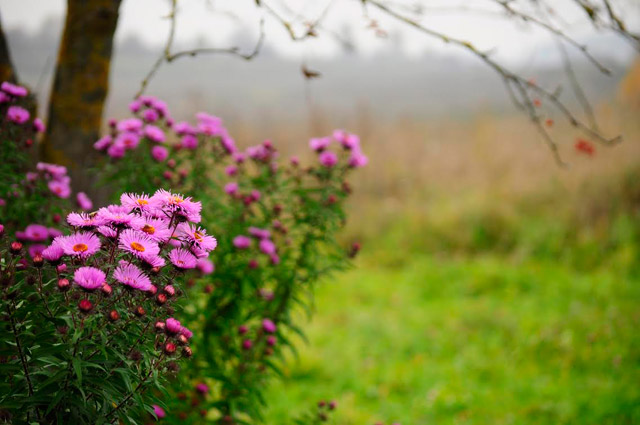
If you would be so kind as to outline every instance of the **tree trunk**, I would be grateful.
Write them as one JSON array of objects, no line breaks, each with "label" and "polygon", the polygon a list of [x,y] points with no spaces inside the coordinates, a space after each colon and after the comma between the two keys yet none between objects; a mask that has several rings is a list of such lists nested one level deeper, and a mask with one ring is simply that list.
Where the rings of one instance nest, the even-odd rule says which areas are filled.
[{"label": "tree trunk", "polygon": [[18,80],[12,62],[8,44],[5,37],[3,27],[0,19],[0,82],[7,81],[14,83]]},{"label": "tree trunk", "polygon": [[118,19],[118,10],[122,0],[68,0],[64,31],[59,50],[53,86],[49,106],[47,131],[41,151],[42,158],[46,161],[68,166],[74,190],[94,193],[93,180],[87,171],[94,163],[96,156],[92,145],[98,139],[104,104],[108,91],[110,67],[114,35]]}]

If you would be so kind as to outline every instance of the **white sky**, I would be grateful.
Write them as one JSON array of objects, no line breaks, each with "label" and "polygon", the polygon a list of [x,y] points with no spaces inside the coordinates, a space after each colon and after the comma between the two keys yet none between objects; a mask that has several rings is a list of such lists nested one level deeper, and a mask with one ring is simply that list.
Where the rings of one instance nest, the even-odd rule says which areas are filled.
[{"label": "white sky", "polygon": [[[491,2],[487,0],[394,0],[394,4],[413,5],[417,3],[440,9],[431,11],[421,22],[450,35],[470,40],[482,49],[491,50],[502,59],[520,62],[536,54],[536,50],[550,41],[549,35],[503,19],[483,15],[440,10],[462,4],[469,8],[487,10],[491,8]],[[240,30],[249,32],[249,39],[256,39],[259,19],[265,12],[256,8],[254,0],[180,0],[176,41],[182,45],[228,47],[230,36]],[[163,44],[168,30],[168,22],[165,18],[169,10],[169,0],[122,0],[121,13],[116,36],[118,40],[135,35],[148,45],[159,46]],[[389,46],[390,40],[374,36],[374,31],[367,28],[368,21],[364,18],[360,0],[333,0],[333,5],[325,21],[327,27],[336,30],[350,26],[360,52],[369,53]],[[66,8],[64,0],[0,0],[0,13],[3,24],[8,28],[19,27],[29,32],[36,32],[50,16],[62,16]],[[266,18],[267,43],[283,54],[297,58],[302,56],[331,55],[340,47],[327,35],[302,43],[291,42],[282,27],[271,17]],[[388,18],[379,20],[380,27],[401,38],[403,49],[409,54],[417,54],[429,49],[433,51],[455,51],[450,48]],[[572,35],[581,39],[590,37],[593,31],[570,0],[550,0]],[[270,4],[280,11],[286,10],[279,5],[286,5],[296,12],[312,18],[318,15],[331,0],[270,0]],[[631,20],[630,25],[637,28],[640,18],[639,7],[627,6],[638,0],[621,0],[625,7],[625,18]],[[377,18],[381,15],[371,7],[371,17]],[[296,27],[298,34],[303,28]]]}]

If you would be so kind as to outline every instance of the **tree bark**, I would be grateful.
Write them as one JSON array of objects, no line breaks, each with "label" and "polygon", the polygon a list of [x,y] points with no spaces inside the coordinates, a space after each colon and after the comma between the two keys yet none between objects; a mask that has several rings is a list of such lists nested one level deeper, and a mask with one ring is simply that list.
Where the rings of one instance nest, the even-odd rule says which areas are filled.
[{"label": "tree bark", "polygon": [[41,156],[46,161],[68,166],[74,190],[95,193],[93,179],[87,170],[95,163],[96,155],[92,145],[98,139],[105,100],[108,93],[109,81],[109,73],[113,47],[113,39],[117,24],[121,0],[68,0],[64,32],[59,49],[54,81],[49,106],[47,131],[41,149]]},{"label": "tree bark", "polygon": [[1,20],[0,21],[0,82],[7,81],[14,83],[17,81],[17,76],[12,62],[8,44],[6,39],[4,33]]}]

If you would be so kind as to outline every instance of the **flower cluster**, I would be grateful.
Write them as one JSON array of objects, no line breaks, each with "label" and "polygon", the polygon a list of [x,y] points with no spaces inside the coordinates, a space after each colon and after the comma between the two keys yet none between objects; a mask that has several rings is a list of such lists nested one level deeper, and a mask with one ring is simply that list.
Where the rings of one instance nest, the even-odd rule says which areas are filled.
[{"label": "flower cluster", "polygon": [[[15,125],[22,126],[28,123],[31,117],[30,112],[22,106],[16,104],[21,98],[25,98],[28,94],[28,90],[24,87],[10,83],[5,81],[0,84],[0,104],[8,105],[6,113],[4,118],[9,122]],[[39,133],[44,132],[45,128],[44,124],[40,118],[36,118],[30,123],[34,131]]]},{"label": "flower cluster", "polygon": [[[248,234],[251,236],[241,235],[236,236],[233,240],[233,244],[235,248],[243,250],[251,247],[253,243],[253,239],[257,240],[258,249],[269,258],[274,265],[279,264],[280,260],[277,251],[277,247],[271,237],[271,230],[254,227],[248,227]],[[254,268],[257,267],[257,262],[250,262],[250,267]],[[276,221],[277,228],[282,229],[282,225],[278,226],[279,222]]]},{"label": "flower cluster", "polygon": [[[348,167],[355,168],[359,168],[368,164],[368,158],[363,153],[360,146],[360,139],[357,135],[349,133],[343,130],[335,130],[331,137],[312,138],[309,143],[309,147],[318,154],[318,160],[323,167],[331,168],[335,166],[339,163],[339,155],[335,152],[329,149],[332,144],[337,143],[349,154],[346,158],[346,163]],[[297,162],[296,158],[293,162]]]},{"label": "flower cluster", "polygon": [[30,257],[34,258],[38,255],[42,255],[43,251],[48,247],[44,244],[50,240],[62,235],[61,231],[55,228],[46,226],[39,224],[30,224],[22,231],[16,231],[15,234],[16,239],[22,243],[31,244],[26,246],[28,247],[27,251]]},{"label": "flower cluster", "polygon": [[28,183],[34,183],[41,179],[45,181],[50,192],[56,197],[66,199],[71,195],[71,180],[67,173],[66,167],[59,165],[40,162],[36,166],[36,172],[27,172],[26,179]]}]

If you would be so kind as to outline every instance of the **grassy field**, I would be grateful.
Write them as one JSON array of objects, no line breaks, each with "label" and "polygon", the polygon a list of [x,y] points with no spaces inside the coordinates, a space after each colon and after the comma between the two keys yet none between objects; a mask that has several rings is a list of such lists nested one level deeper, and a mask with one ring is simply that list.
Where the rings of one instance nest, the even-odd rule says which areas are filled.
[{"label": "grassy field", "polygon": [[[348,226],[346,240],[363,239],[366,247],[352,270],[329,279],[318,287],[315,317],[305,326],[310,344],[301,344],[299,359],[292,359],[285,371],[288,380],[274,383],[269,396],[268,424],[282,424],[320,399],[335,398],[340,406],[332,422],[338,424],[520,424],[640,424],[640,160],[639,123],[628,119],[618,124],[630,135],[620,148],[598,150],[596,158],[583,158],[565,147],[564,155],[572,164],[570,171],[557,169],[542,146],[515,144],[518,134],[529,134],[516,122],[473,121],[461,126],[406,128],[405,140],[415,138],[403,148],[384,144],[385,133],[377,134],[370,169],[354,186],[363,188],[353,201],[351,214],[359,217]],[[419,134],[439,135],[445,143],[419,144]]]}]

